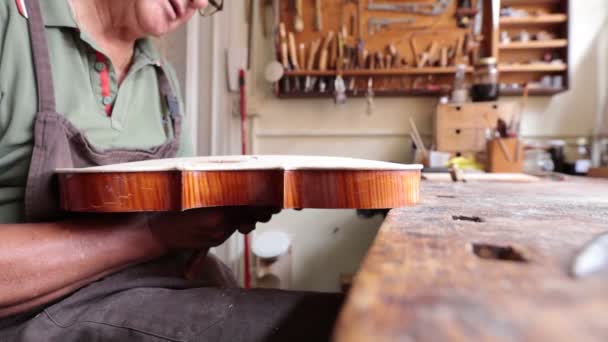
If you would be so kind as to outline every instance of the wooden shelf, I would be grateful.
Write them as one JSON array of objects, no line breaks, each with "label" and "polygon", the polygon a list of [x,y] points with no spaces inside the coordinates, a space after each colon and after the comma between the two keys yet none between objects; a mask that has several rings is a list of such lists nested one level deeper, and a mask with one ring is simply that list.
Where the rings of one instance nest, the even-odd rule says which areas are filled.
[{"label": "wooden shelf", "polygon": [[563,14],[550,14],[546,15],[535,16],[523,17],[500,17],[500,25],[523,25],[546,24],[556,24],[565,23],[568,19],[567,15]]},{"label": "wooden shelf", "polygon": [[554,39],[556,40],[540,41],[518,42],[513,42],[499,45],[499,48],[504,50],[527,49],[535,49],[558,48],[568,47],[568,41],[565,39]]},{"label": "wooden shelf", "polygon": [[515,6],[528,5],[532,4],[537,5],[550,4],[548,5],[555,4],[560,4],[560,0],[507,0],[501,0],[501,7]]},{"label": "wooden shelf", "polygon": [[[390,90],[374,89],[374,97],[401,97],[405,96],[434,97],[438,96],[442,93],[438,90],[413,89],[403,90]],[[280,93],[276,96],[281,99],[292,99],[333,98],[334,96],[333,91],[327,91],[323,93],[316,91],[312,92],[296,92]],[[356,92],[348,91],[346,92],[347,98],[360,98],[366,96],[366,91],[360,91]]]},{"label": "wooden shelf", "polygon": [[535,64],[525,64],[503,65],[499,65],[499,72],[559,72],[567,70],[567,65],[563,64],[546,64],[539,63]]},{"label": "wooden shelf", "polygon": [[[454,74],[456,71],[456,67],[429,67],[419,68],[409,67],[411,68],[393,69],[360,69],[344,70],[340,72],[341,75],[346,76],[384,76],[407,75],[439,74]],[[315,70],[302,70],[294,71],[293,70],[284,72],[286,76],[325,76],[329,77],[339,75],[336,70],[323,71]],[[473,67],[468,67],[467,70],[469,73],[473,71]]]},{"label": "wooden shelf", "polygon": [[[566,89],[552,88],[532,88],[528,90],[530,96],[550,96],[558,94],[566,91]],[[523,89],[510,89],[506,90],[502,89],[501,88],[500,93],[501,96],[519,96],[523,95]]]}]

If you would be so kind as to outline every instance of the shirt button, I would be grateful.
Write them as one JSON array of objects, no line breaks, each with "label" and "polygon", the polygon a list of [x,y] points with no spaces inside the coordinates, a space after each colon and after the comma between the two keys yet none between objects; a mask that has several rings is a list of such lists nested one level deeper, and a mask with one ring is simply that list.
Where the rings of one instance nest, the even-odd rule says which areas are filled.
[{"label": "shirt button", "polygon": [[100,72],[104,71],[106,67],[105,63],[101,62],[96,62],[94,66],[95,70],[99,72]]},{"label": "shirt button", "polygon": [[113,100],[114,99],[110,96],[105,96],[107,97],[103,97],[102,102],[105,106],[106,105],[112,104]]}]

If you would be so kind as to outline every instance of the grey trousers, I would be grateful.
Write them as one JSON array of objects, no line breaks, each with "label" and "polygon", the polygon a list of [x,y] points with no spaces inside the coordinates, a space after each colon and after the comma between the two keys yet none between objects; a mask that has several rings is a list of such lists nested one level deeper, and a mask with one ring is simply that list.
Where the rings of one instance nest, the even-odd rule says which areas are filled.
[{"label": "grey trousers", "polygon": [[205,284],[186,281],[172,273],[179,271],[170,259],[162,260],[139,266],[98,281],[41,310],[0,321],[0,341],[64,342],[77,341],[223,341],[327,341],[331,336],[332,330],[343,299],[343,295],[271,290],[209,287]]}]

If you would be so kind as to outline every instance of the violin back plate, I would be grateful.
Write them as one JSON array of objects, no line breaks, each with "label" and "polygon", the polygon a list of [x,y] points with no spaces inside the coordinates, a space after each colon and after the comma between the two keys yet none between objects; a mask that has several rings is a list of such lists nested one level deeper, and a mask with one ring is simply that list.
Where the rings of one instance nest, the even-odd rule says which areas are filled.
[{"label": "violin back plate", "polygon": [[297,156],[227,156],[166,159],[79,169],[57,169],[62,210],[78,212],[114,212],[175,211],[206,207],[229,206],[274,206],[286,208],[329,208],[383,209],[413,205],[419,201],[420,173],[421,165],[408,165],[348,158]]}]

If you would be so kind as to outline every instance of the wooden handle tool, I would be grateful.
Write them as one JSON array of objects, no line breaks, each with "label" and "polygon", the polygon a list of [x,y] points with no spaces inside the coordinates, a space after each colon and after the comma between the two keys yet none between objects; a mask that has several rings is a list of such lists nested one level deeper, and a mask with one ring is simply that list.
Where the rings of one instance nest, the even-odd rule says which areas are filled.
[{"label": "wooden handle tool", "polygon": [[441,51],[440,66],[443,67],[447,67],[448,63],[448,48],[446,47],[444,47],[440,49],[442,50]]},{"label": "wooden handle tool", "polygon": [[306,46],[304,43],[300,43],[299,45],[298,52],[299,65],[301,69],[302,69],[306,68],[307,64],[306,61]]},{"label": "wooden handle tool", "polygon": [[311,48],[310,48],[306,66],[308,71],[309,70],[313,70],[315,61],[315,58],[317,54],[317,52],[320,46],[321,42],[319,38],[311,43]]},{"label": "wooden handle tool", "polygon": [[279,28],[280,43],[281,55],[281,62],[283,66],[286,70],[290,70],[289,69],[288,50],[286,36],[286,32],[285,25],[284,23],[280,23]]},{"label": "wooden handle tool", "polygon": [[428,60],[432,67],[433,66],[434,66],[439,59],[440,58],[439,53],[439,46],[437,42],[438,41],[433,40],[429,49],[428,54]]},{"label": "wooden handle tool", "polygon": [[322,20],[322,11],[321,13],[322,8],[321,4],[321,0],[315,0],[315,19],[314,26],[316,31],[322,31],[323,27]]},{"label": "wooden handle tool", "polygon": [[295,8],[296,12],[294,18],[294,28],[296,32],[302,32],[304,29],[304,22],[302,14],[302,0],[294,0],[295,2]]},{"label": "wooden handle tool", "polygon": [[294,68],[294,70],[299,70],[298,56],[296,50],[295,36],[291,31],[288,36],[289,38],[289,51],[290,59],[291,63]]},{"label": "wooden handle tool", "polygon": [[376,54],[376,58],[378,63],[378,67],[381,69],[383,69],[385,68],[384,63],[384,56],[381,52],[377,52]]},{"label": "wooden handle tool", "polygon": [[327,70],[328,56],[328,51],[329,47],[333,40],[334,33],[335,32],[331,31],[330,32],[329,31],[322,47],[319,59],[319,70],[323,71]]}]

